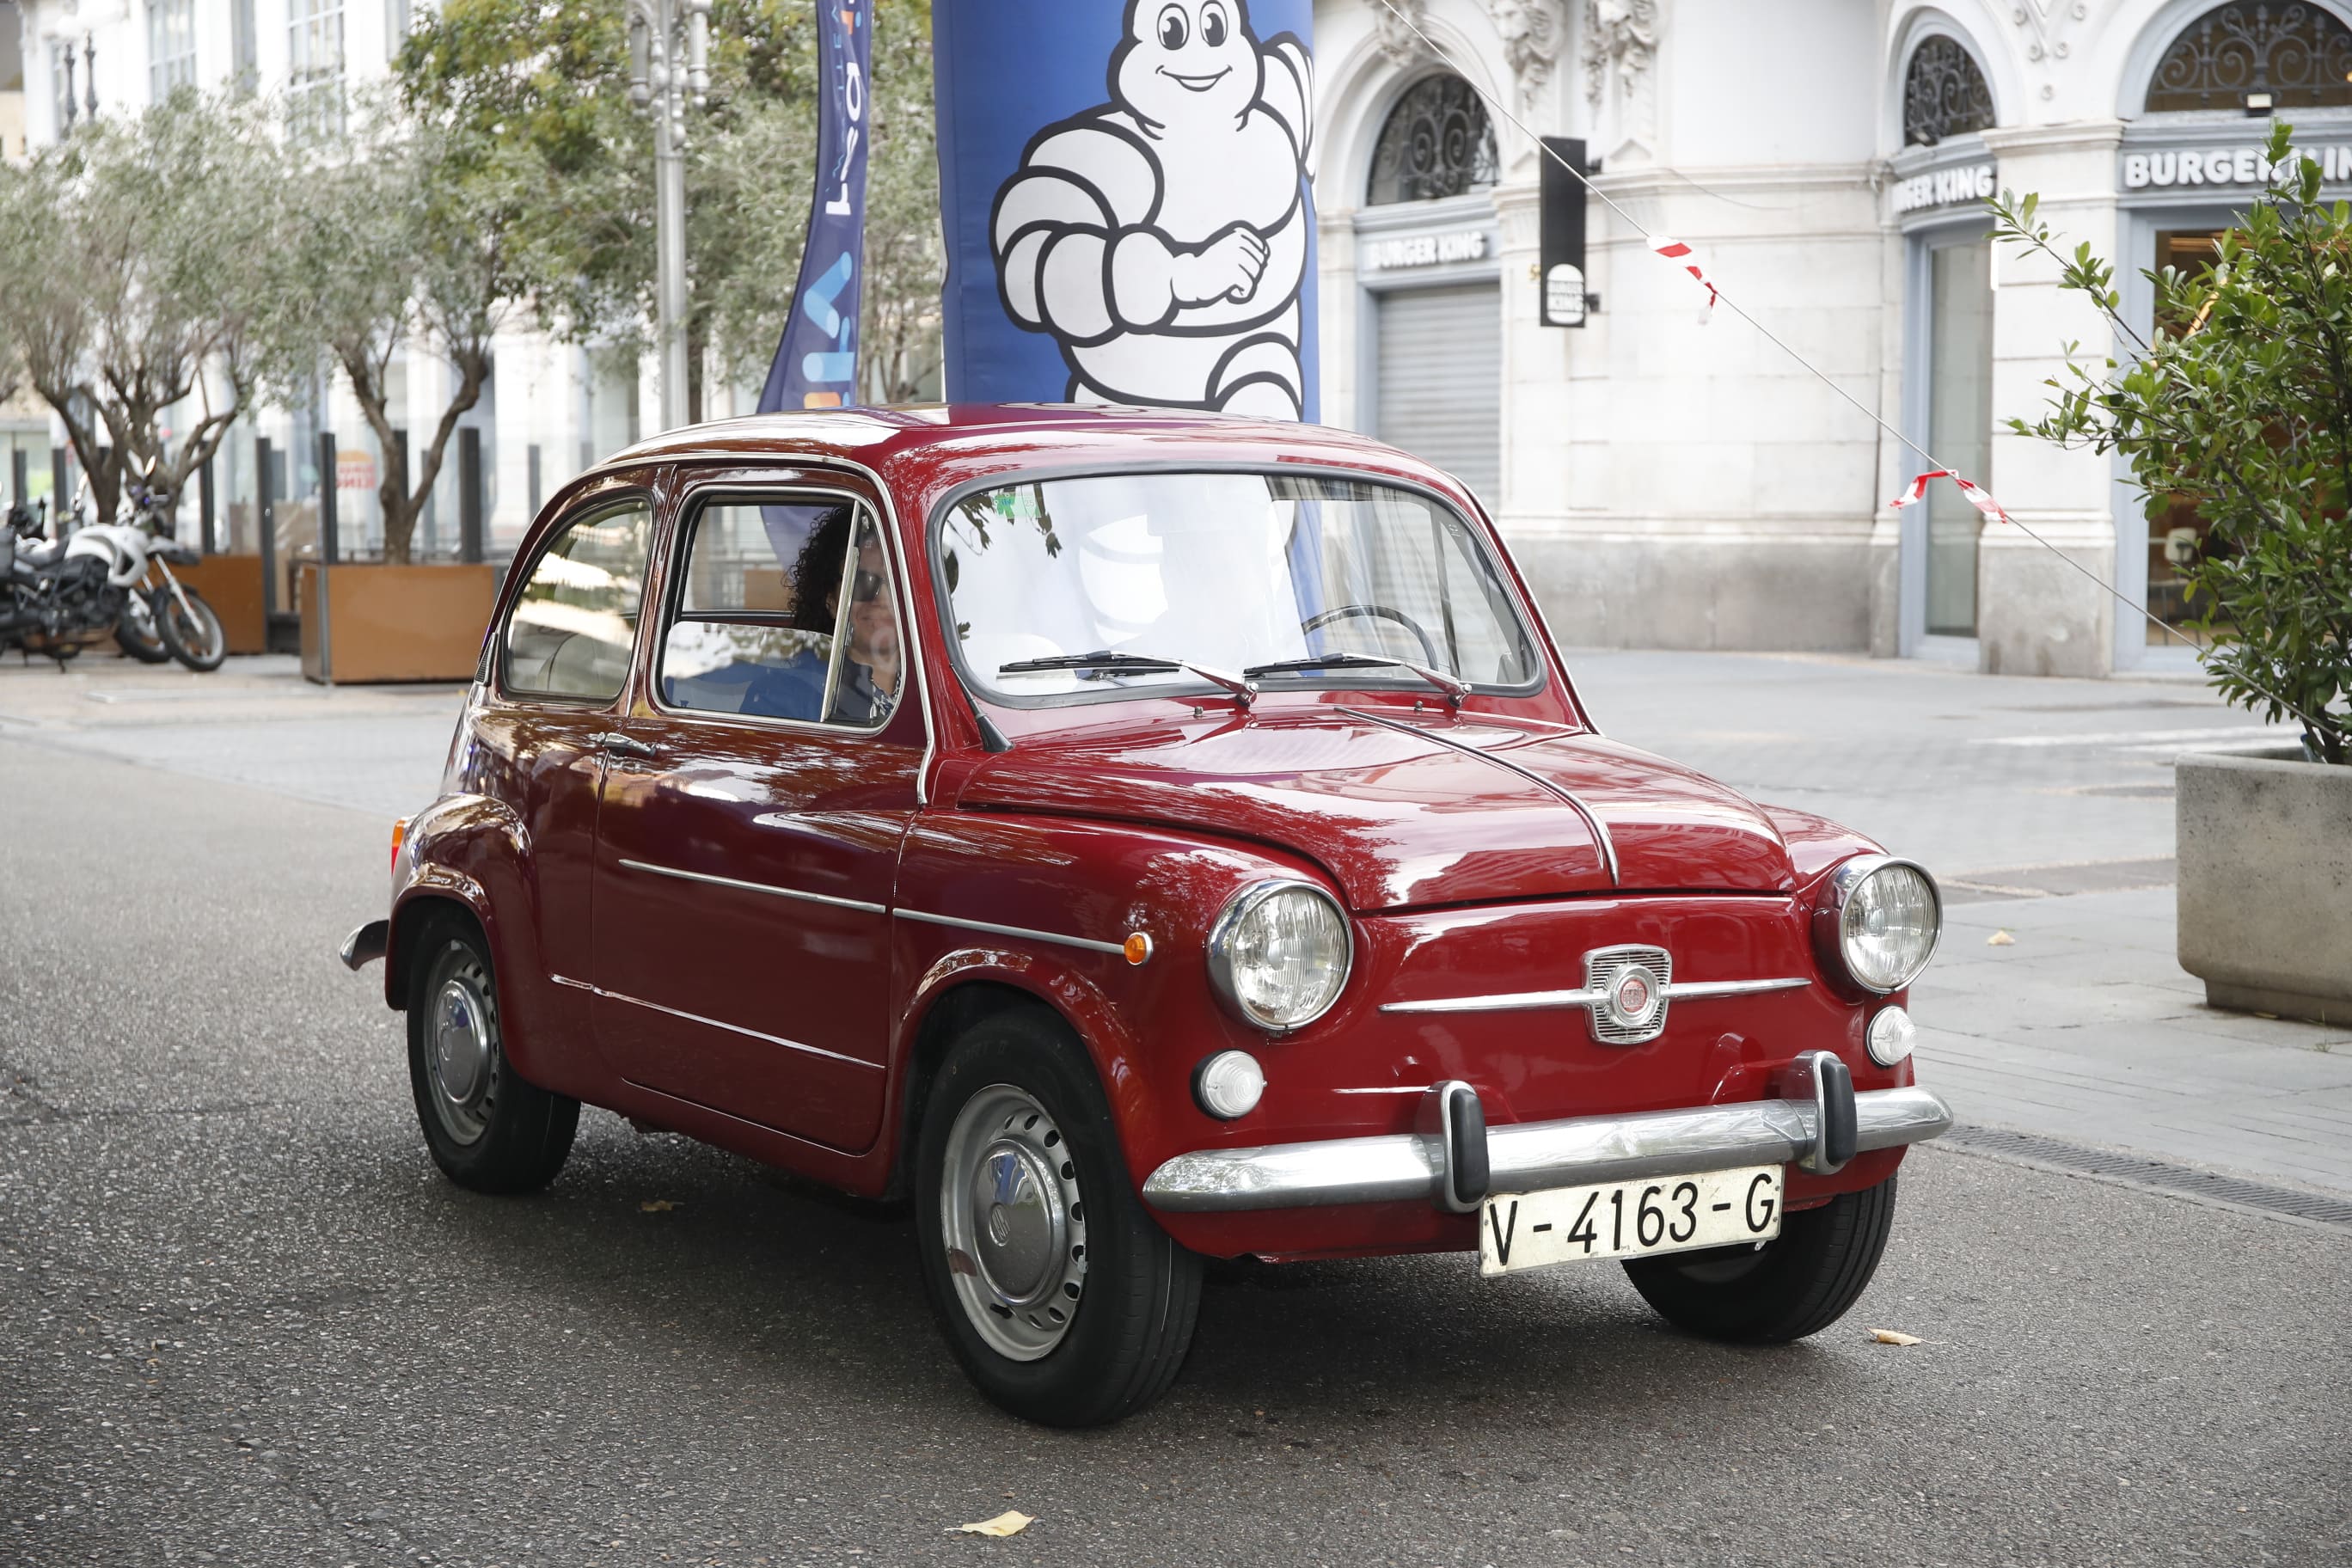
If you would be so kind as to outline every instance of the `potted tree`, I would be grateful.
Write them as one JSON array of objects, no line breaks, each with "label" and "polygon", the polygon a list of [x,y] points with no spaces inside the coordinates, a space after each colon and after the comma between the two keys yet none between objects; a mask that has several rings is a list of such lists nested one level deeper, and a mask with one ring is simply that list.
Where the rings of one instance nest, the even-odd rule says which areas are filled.
[{"label": "potted tree", "polygon": [[[290,242],[278,249],[291,338],[326,349],[377,441],[383,557],[382,563],[306,563],[299,594],[304,617],[304,669],[314,679],[337,682],[464,679],[473,671],[496,592],[495,566],[480,563],[419,563],[413,557],[416,527],[464,415],[478,404],[490,374],[494,337],[520,291],[499,206],[495,152],[462,131],[430,123],[387,102],[344,139],[309,141],[310,165],[297,193]],[[450,368],[446,395],[429,428],[413,447],[394,408],[395,368],[404,359],[436,359]]]},{"label": "potted tree", "polygon": [[2180,756],[2177,766],[2178,949],[2181,966],[2205,981],[2211,1005],[2336,1021],[2352,1017],[2352,205],[2320,203],[2321,164],[2291,152],[2291,126],[2275,126],[2265,153],[2276,179],[2220,244],[2210,271],[2151,273],[2158,321],[2169,328],[2144,337],[2123,319],[2111,266],[2083,247],[2063,256],[2035,216],[2034,196],[1994,202],[1998,237],[2055,260],[2063,286],[2086,294],[2111,321],[2125,352],[2097,367],[2074,363],[2045,416],[2012,428],[2061,445],[2120,454],[2147,496],[2194,507],[2210,527],[2207,543],[2183,573],[2208,647],[2202,657],[2214,686],[2231,701],[2301,729],[2300,745],[2272,756]]}]

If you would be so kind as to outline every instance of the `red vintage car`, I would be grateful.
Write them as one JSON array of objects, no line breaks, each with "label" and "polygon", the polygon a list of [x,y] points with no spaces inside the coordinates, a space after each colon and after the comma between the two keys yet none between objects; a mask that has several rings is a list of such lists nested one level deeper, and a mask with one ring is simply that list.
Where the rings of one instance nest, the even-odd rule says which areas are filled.
[{"label": "red vintage car", "polygon": [[1925,870],[1818,816],[1767,805],[1599,731],[1487,518],[1456,481],[1395,449],[1330,429],[1149,411],[990,406],[808,413],[684,429],[622,451],[555,497],[517,554],[448,757],[440,797],[394,834],[391,912],[348,939],[346,963],[385,958],[385,999],[406,1015],[414,1094],[431,1156],[454,1182],[488,1193],[536,1190],[562,1166],[584,1100],[865,1195],[911,1200],[923,1275],[954,1352],[987,1395],[1024,1417],[1073,1426],[1117,1419],[1168,1387],[1192,1335],[1203,1259],[1475,1251],[1484,1274],[1615,1258],[1655,1310],[1689,1331],[1737,1342],[1788,1341],[1834,1322],[1865,1288],[1888,1237],[1902,1149],[1948,1126],[1944,1102],[1913,1084],[1906,990],[1937,945],[1941,900]]}]

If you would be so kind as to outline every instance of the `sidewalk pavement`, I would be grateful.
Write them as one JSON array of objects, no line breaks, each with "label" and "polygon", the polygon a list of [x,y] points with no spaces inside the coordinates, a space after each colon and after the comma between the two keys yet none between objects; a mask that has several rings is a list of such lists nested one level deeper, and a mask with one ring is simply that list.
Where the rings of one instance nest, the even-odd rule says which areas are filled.
[{"label": "sidewalk pavement", "polygon": [[[2352,1192],[2352,1031],[2215,1011],[2174,959],[2172,757],[2186,750],[2241,750],[2275,742],[2276,733],[2191,679],[2083,681],[1986,677],[1940,665],[1824,657],[1570,651],[1578,689],[1607,733],[1701,768],[1763,801],[1798,806],[1845,822],[1934,869],[1948,890],[1947,931],[1938,958],[1913,992],[1921,1080],[1947,1094],[1961,1121],[2339,1192]],[[412,811],[433,795],[461,691],[457,687],[313,688],[288,658],[237,659],[212,677],[87,656],[70,671],[0,665],[0,739],[93,752],[390,817]]]}]

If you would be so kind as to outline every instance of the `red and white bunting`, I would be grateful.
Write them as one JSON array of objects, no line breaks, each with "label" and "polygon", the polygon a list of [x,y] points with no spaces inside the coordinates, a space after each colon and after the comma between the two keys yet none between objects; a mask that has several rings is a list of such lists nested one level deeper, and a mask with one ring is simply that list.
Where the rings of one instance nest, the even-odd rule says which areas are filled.
[{"label": "red and white bunting", "polygon": [[2011,521],[1995,500],[1984,489],[1952,470],[1937,469],[1916,475],[1905,492],[1899,493],[1886,504],[1891,510],[1923,500],[1928,482],[1937,479],[1949,479],[1990,521],[2005,522]]},{"label": "red and white bunting", "polygon": [[1649,239],[1650,247],[1662,258],[1682,263],[1688,273],[1707,289],[1710,309],[1717,302],[1717,293],[1716,287],[1706,276],[1696,259],[1693,248],[1682,241],[1664,237],[1654,237]]}]

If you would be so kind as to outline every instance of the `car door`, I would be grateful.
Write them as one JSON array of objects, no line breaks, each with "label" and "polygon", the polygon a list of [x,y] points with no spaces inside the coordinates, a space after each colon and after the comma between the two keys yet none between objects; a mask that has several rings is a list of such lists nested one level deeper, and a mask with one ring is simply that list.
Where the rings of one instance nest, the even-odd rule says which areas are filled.
[{"label": "car door", "polygon": [[541,1048],[560,1054],[588,1033],[583,984],[593,964],[591,911],[596,821],[605,735],[614,729],[633,654],[653,532],[651,499],[637,484],[604,486],[583,500],[530,559],[491,649],[488,696],[475,712],[463,761],[467,788],[506,803],[519,816],[530,855],[530,896],[516,900],[529,908],[539,962],[508,982],[524,992],[546,990],[517,1016],[548,1019]]},{"label": "car door", "polygon": [[901,842],[917,808],[927,731],[901,650],[902,583],[870,489],[847,480],[768,489],[705,486],[684,495],[665,574],[663,618],[603,783],[594,919],[596,1037],[622,1072],[642,1087],[852,1152],[871,1145],[884,1105],[889,994],[889,907]]}]

